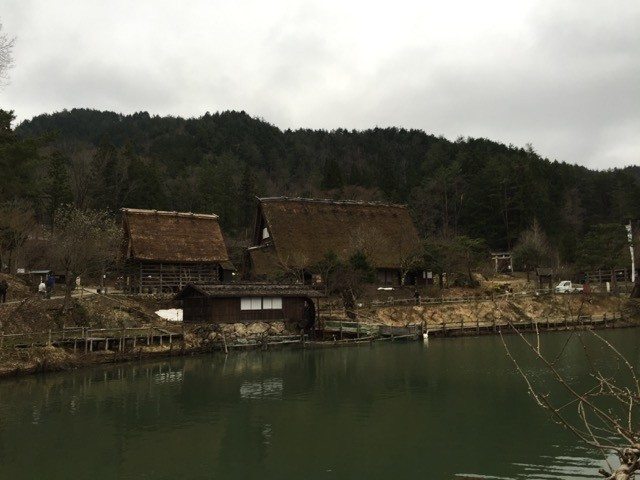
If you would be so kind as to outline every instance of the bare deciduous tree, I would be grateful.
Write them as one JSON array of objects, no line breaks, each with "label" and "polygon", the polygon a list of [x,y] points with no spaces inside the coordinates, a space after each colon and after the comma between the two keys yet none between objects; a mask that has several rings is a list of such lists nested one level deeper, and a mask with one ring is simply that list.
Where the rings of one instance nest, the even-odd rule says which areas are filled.
[{"label": "bare deciduous tree", "polygon": [[530,279],[530,272],[543,265],[548,266],[551,264],[553,256],[552,249],[546,236],[542,230],[538,222],[534,219],[532,226],[521,233],[518,242],[513,250],[513,256],[516,263],[526,271],[527,275],[527,283]]},{"label": "bare deciduous tree", "polygon": [[15,200],[0,205],[0,266],[6,258],[11,273],[16,273],[16,267],[17,255],[31,234],[35,229],[37,224],[33,210],[31,206],[27,201]]},{"label": "bare deciduous tree", "polygon": [[[532,375],[513,355],[501,334],[503,344],[509,358],[513,363],[518,373],[523,378],[532,397],[539,406],[549,412],[553,420],[576,436],[581,442],[602,453],[609,469],[602,469],[598,472],[609,480],[630,480],[640,468],[640,426],[636,418],[640,397],[640,385],[635,367],[626,358],[612,343],[593,330],[571,333],[560,352],[552,357],[541,349],[541,337],[537,332],[535,337],[525,336],[511,323],[510,328],[515,332],[533,356],[543,367],[554,384],[560,387],[569,398],[569,402],[549,393],[550,386]],[[559,363],[570,342],[575,340],[580,341],[590,368],[590,375],[593,381],[589,387],[580,389],[570,378],[565,375]],[[590,348],[585,340],[584,335],[593,337],[601,350],[609,354],[609,365],[618,362],[622,367],[623,373],[612,374],[599,368],[590,356]],[[618,456],[618,464],[614,467],[608,459],[611,453]],[[571,408],[575,409],[574,413],[569,412]]]},{"label": "bare deciduous tree", "polygon": [[66,290],[64,308],[68,308],[76,278],[82,275],[102,275],[105,270],[117,261],[122,238],[120,229],[112,217],[105,212],[89,210],[83,210],[68,206],[59,209],[54,219],[54,226],[51,241],[50,253],[53,261],[63,269],[65,274]]},{"label": "bare deciduous tree", "polygon": [[0,22],[0,85],[5,85],[8,79],[8,72],[13,65],[13,49],[15,42],[15,38],[11,38],[2,33],[2,25]]}]

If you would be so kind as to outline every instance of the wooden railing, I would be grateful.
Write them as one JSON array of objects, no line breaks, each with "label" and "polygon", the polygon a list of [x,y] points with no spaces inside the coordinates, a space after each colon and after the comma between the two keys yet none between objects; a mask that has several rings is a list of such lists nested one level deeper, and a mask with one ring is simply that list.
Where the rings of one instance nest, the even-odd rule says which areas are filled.
[{"label": "wooden railing", "polygon": [[146,327],[108,328],[65,327],[61,330],[55,331],[21,333],[11,334],[0,333],[0,348],[11,348],[43,346],[66,346],[73,345],[75,349],[81,344],[91,351],[96,343],[103,342],[106,348],[117,342],[120,349],[128,341],[136,344],[140,342],[150,345],[155,342],[161,345],[166,339],[171,343],[174,338],[183,337],[181,332],[167,330],[156,327],[150,326]]},{"label": "wooden railing", "polygon": [[372,307],[395,306],[407,305],[408,306],[430,305],[443,304],[474,303],[484,301],[490,301],[507,298],[534,296],[552,293],[550,290],[533,290],[523,292],[494,294],[489,296],[485,295],[474,295],[450,297],[423,297],[418,300],[415,298],[407,298],[395,299],[391,298],[386,300],[373,300],[370,305]]},{"label": "wooden railing", "polygon": [[424,335],[442,336],[493,333],[512,325],[519,330],[554,330],[578,327],[608,328],[618,326],[635,326],[637,322],[627,321],[619,314],[615,313],[598,317],[589,316],[535,319],[516,322],[510,322],[504,319],[481,320],[477,318],[473,321],[465,321],[464,316],[457,320],[433,323],[427,322],[396,326],[352,321],[346,321],[326,319],[319,323],[319,330],[342,337],[343,335],[356,336],[391,337],[399,338],[404,337],[418,337]]}]

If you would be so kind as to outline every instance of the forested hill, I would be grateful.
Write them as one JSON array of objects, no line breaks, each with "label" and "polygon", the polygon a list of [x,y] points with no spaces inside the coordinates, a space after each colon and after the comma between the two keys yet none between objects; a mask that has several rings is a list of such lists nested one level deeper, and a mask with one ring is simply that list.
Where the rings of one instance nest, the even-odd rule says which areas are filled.
[{"label": "forested hill", "polygon": [[516,148],[485,139],[462,138],[454,142],[416,130],[378,128],[362,131],[282,130],[243,112],[222,112],[191,119],[151,116],[145,112],[127,115],[84,109],[77,109],[39,116],[20,124],[15,131],[23,138],[41,136],[48,132],[56,132],[55,140],[48,146],[42,173],[60,187],[51,202],[70,200],[82,206],[116,209],[122,206],[218,213],[228,234],[241,237],[252,222],[254,195],[276,195],[351,198],[408,203],[421,233],[446,232],[484,238],[492,248],[507,248],[536,219],[551,238],[558,242],[565,257],[569,257],[580,235],[591,225],[635,218],[640,210],[640,182],[637,168],[595,172],[582,167],[543,159],[531,148]]}]

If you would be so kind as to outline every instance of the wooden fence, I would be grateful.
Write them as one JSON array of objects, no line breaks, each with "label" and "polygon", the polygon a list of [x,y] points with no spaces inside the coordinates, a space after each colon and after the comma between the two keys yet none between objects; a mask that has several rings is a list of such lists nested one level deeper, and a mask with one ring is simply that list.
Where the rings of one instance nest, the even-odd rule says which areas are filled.
[{"label": "wooden fence", "polygon": [[562,330],[576,328],[609,328],[638,326],[638,323],[624,319],[620,314],[605,315],[600,317],[584,316],[573,318],[565,317],[537,319],[510,323],[504,320],[496,319],[489,321],[482,321],[478,318],[474,321],[467,321],[462,317],[457,321],[433,323],[410,324],[403,326],[393,326],[361,322],[333,320],[323,320],[319,325],[319,330],[337,336],[341,339],[345,336],[357,336],[408,338],[421,338],[425,336],[448,336],[477,335],[495,333],[506,328],[510,329],[512,325],[519,330],[526,331],[545,331]]},{"label": "wooden fence", "polygon": [[49,330],[45,332],[37,332],[13,334],[0,333],[0,349],[7,348],[20,348],[52,346],[66,348],[73,348],[74,352],[80,349],[87,353],[99,350],[115,350],[122,351],[126,348],[141,345],[148,346],[170,344],[175,340],[183,338],[183,333],[154,327],[116,328],[102,328],[70,327],[57,331]]},{"label": "wooden fence", "polygon": [[467,303],[475,303],[485,301],[490,301],[508,298],[533,296],[540,295],[550,294],[551,290],[533,290],[533,291],[509,293],[494,294],[490,296],[473,295],[450,297],[425,297],[418,300],[414,298],[407,298],[395,299],[391,298],[386,300],[373,300],[370,305],[372,307],[424,305],[452,304]]}]

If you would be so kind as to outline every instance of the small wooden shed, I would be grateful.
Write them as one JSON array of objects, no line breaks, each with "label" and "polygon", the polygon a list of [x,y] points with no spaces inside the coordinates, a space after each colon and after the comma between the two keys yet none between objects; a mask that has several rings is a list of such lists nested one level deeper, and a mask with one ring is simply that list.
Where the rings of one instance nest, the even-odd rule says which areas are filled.
[{"label": "small wooden shed", "polygon": [[213,214],[200,214],[123,208],[124,260],[125,268],[123,286],[125,290],[142,293],[151,292],[176,292],[191,283],[198,284],[211,284],[230,280],[234,271],[218,221],[218,216]]},{"label": "small wooden shed", "polygon": [[539,289],[545,289],[545,284],[547,289],[552,290],[554,285],[554,281],[556,278],[556,273],[554,268],[548,267],[536,267],[536,274],[538,281]]},{"label": "small wooden shed", "polygon": [[311,329],[315,323],[318,308],[314,301],[324,296],[321,292],[308,286],[300,285],[258,284],[253,283],[237,284],[199,285],[188,285],[175,297],[182,302],[183,314],[183,321],[187,323],[242,323],[283,321],[290,324],[296,324],[302,329]]}]

